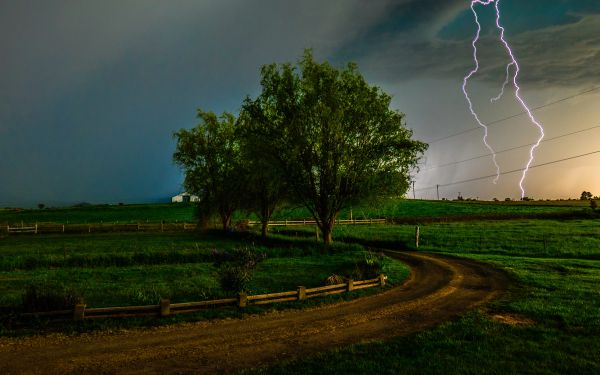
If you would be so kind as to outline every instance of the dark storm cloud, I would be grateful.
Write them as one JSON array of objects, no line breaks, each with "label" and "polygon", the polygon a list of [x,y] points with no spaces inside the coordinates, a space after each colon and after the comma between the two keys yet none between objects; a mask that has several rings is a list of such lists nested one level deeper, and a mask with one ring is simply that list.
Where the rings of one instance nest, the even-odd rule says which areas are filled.
[{"label": "dark storm cloud", "polygon": [[84,200],[97,201],[143,201],[166,196],[179,190],[180,175],[170,162],[174,145],[170,135],[175,129],[194,126],[195,108],[236,111],[245,95],[257,90],[260,65],[276,61],[293,61],[308,47],[313,47],[317,56],[326,57],[336,48],[369,29],[387,8],[388,2],[382,1],[375,5],[359,1],[250,2],[241,0],[217,1],[72,1],[0,1],[0,204],[70,202]]},{"label": "dark storm cloud", "polygon": [[[0,0],[0,205],[44,202],[105,201],[145,201],[178,192],[181,176],[170,160],[174,145],[171,135],[174,130],[195,125],[195,109],[236,112],[245,95],[257,93],[261,64],[297,60],[304,48],[313,47],[317,58],[341,63],[350,60],[357,61],[368,79],[389,84],[426,77],[459,79],[472,66],[469,36],[474,31],[467,0],[356,0],[264,1],[126,0],[86,1],[74,0]],[[568,1],[564,0],[503,0],[508,35],[523,66],[522,80],[541,85],[582,85],[599,79],[598,51],[600,30],[599,3],[595,0]],[[506,56],[501,49],[491,47],[480,50],[485,64],[478,79],[492,80],[501,75]],[[481,45],[497,46],[486,31]]]},{"label": "dark storm cloud", "polygon": [[[586,1],[576,3],[561,1],[543,4],[538,1],[527,2],[529,11],[533,3],[537,3],[537,13],[531,16],[515,13],[521,3],[507,1],[502,20],[509,42],[514,49],[523,71],[520,79],[528,84],[540,86],[585,86],[600,80],[600,4]],[[469,1],[450,1],[436,9],[425,4],[435,2],[421,1],[401,4],[395,9],[396,23],[410,25],[405,27],[388,28],[386,32],[378,32],[386,28],[379,26],[374,29],[379,33],[370,33],[373,41],[366,50],[361,51],[359,61],[378,79],[386,82],[428,77],[458,79],[473,67],[471,40],[475,29],[471,13],[468,7]],[[478,44],[481,70],[477,78],[490,82],[496,82],[501,77],[508,58],[506,52],[498,42],[498,34],[494,26],[493,11],[478,7],[483,26],[482,37]],[[417,9],[431,10],[432,14],[421,12]],[[559,24],[554,26],[548,26],[551,21]],[[409,18],[416,15],[422,15],[416,19]],[[466,30],[468,37],[455,37],[464,35]]]}]

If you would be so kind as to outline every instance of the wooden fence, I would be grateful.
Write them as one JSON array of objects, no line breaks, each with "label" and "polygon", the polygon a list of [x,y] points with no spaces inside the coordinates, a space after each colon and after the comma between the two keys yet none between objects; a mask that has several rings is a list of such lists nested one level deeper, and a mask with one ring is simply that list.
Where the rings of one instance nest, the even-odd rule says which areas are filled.
[{"label": "wooden fence", "polygon": [[94,233],[117,232],[156,232],[179,231],[191,231],[196,229],[197,223],[156,223],[110,224],[97,223],[91,224],[67,224],[45,223],[25,224],[14,226],[7,225],[3,227],[4,231],[9,234],[38,234],[61,233]]},{"label": "wooden fence", "polygon": [[[194,231],[198,225],[194,223],[162,223],[110,223],[70,224],[44,223],[27,224],[23,223],[15,226],[8,225],[0,227],[6,234],[40,234],[63,233],[96,233],[119,232],[162,232],[185,231]],[[349,225],[374,224],[384,224],[388,221],[382,217],[377,219],[364,219],[336,220],[336,224]],[[270,221],[268,226],[287,226],[316,225],[315,220],[283,220],[279,221]],[[260,225],[260,221],[246,221],[249,226]]]},{"label": "wooden fence", "polygon": [[[359,219],[337,220],[334,222],[337,224],[347,225],[372,224],[385,224],[388,220],[384,218],[377,218],[375,219]],[[291,226],[312,225],[316,225],[316,220],[280,220],[278,221],[269,221],[268,226]],[[259,221],[248,221],[248,225],[259,225],[262,223]]]},{"label": "wooden fence", "polygon": [[196,302],[172,303],[168,300],[164,299],[157,305],[136,306],[93,308],[87,308],[85,304],[78,304],[71,310],[66,310],[45,312],[25,313],[21,315],[32,317],[48,317],[58,319],[67,319],[80,320],[110,318],[156,316],[162,317],[166,316],[197,312],[209,308],[225,306],[237,306],[241,308],[249,306],[259,305],[282,302],[298,301],[335,294],[339,294],[361,289],[385,285],[386,277],[382,274],[376,278],[358,281],[349,280],[343,283],[312,288],[299,287],[294,291],[290,291],[256,295],[249,295],[240,292],[236,297]]}]

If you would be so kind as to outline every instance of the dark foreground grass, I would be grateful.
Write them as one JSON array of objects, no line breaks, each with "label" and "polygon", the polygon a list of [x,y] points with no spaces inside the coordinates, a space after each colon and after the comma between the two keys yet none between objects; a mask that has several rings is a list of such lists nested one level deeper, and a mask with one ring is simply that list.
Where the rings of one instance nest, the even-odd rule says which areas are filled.
[{"label": "dark foreground grass", "polygon": [[[516,279],[508,294],[485,309],[472,312],[456,320],[424,332],[381,342],[354,345],[304,359],[277,364],[271,368],[246,371],[250,373],[361,374],[600,374],[600,272],[599,247],[579,239],[587,234],[597,240],[599,220],[584,221],[546,222],[503,222],[504,230],[520,232],[524,226],[532,231],[547,227],[547,233],[565,231],[565,237],[572,237],[572,242],[565,240],[562,244],[564,253],[558,248],[552,253],[557,257],[540,257],[538,250],[520,246],[521,241],[514,236],[498,237],[488,253],[487,246],[477,247],[464,237],[474,237],[479,225],[457,225],[454,231],[448,231],[441,237],[455,244],[466,244],[459,250],[430,244],[428,249],[452,255],[472,258],[493,264],[508,271]],[[378,236],[386,235],[389,240],[394,230],[381,228]],[[354,237],[363,238],[369,230],[355,230]],[[505,245],[504,254],[496,254],[499,245]],[[578,254],[594,259],[573,259]],[[401,227],[397,231],[409,230]]]},{"label": "dark foreground grass", "polygon": [[[242,247],[266,257],[256,265],[246,291],[251,294],[294,290],[300,285],[311,287],[323,285],[325,278],[333,274],[356,278],[360,271],[359,266],[368,254],[362,246],[341,243],[325,248],[314,240],[303,238],[287,239],[277,236],[268,241],[261,241],[250,235],[228,235],[187,233],[105,233],[89,235],[48,235],[4,237],[0,242],[0,335],[25,334],[56,329],[70,332],[161,324],[217,317],[238,317],[243,314],[263,312],[273,308],[300,308],[347,298],[355,298],[365,293],[328,298],[321,301],[244,309],[228,308],[166,319],[131,319],[76,323],[56,323],[43,319],[22,320],[18,316],[25,290],[32,285],[63,294],[81,296],[89,307],[99,307],[156,304],[162,298],[169,298],[173,303],[232,297],[237,293],[223,289],[219,282],[219,270],[214,253],[231,252]],[[382,272],[388,275],[390,284],[399,283],[408,276],[409,269],[401,263],[384,258],[382,262]]]}]

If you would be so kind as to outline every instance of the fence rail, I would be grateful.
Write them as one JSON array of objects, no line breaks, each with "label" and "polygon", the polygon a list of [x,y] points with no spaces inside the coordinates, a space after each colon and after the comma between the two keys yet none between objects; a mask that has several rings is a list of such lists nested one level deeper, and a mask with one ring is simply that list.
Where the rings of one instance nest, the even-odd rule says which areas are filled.
[{"label": "fence rail", "polygon": [[21,225],[15,226],[7,225],[1,228],[8,234],[41,234],[64,233],[95,233],[118,232],[156,232],[191,231],[196,229],[197,223],[182,223],[128,223],[118,224],[120,223],[110,224],[97,223],[91,224],[67,224],[45,223],[37,223],[34,225]]},{"label": "fence rail", "polygon": [[[335,220],[335,224],[344,224],[348,225],[359,224],[385,224],[388,220],[384,218],[376,218],[374,219],[353,219]],[[317,225],[315,220],[277,220],[275,221],[269,221],[268,226],[290,226],[313,225]],[[248,221],[248,225],[259,225],[262,223],[259,221]]]},{"label": "fence rail", "polygon": [[241,308],[249,306],[283,302],[298,301],[335,294],[350,292],[355,290],[385,285],[386,277],[382,274],[375,278],[366,280],[354,281],[350,279],[343,283],[313,288],[307,288],[300,286],[294,291],[289,291],[255,295],[248,295],[244,293],[240,293],[235,297],[222,299],[193,302],[177,303],[171,304],[169,300],[163,298],[158,305],[89,308],[83,303],[78,304],[71,310],[24,313],[23,316],[36,317],[48,317],[58,319],[70,319],[77,320],[110,318],[156,316],[162,317],[172,315],[198,312],[205,309],[226,306],[237,306]]},{"label": "fence rail", "polygon": [[[47,223],[23,224],[14,226],[8,225],[1,227],[1,230],[8,234],[45,234],[68,233],[96,233],[119,232],[159,232],[192,231],[197,228],[197,223],[166,223],[111,223],[69,224]],[[336,220],[336,224],[347,225],[382,224],[386,223],[388,219],[382,218],[375,219],[366,219]],[[270,221],[268,226],[289,226],[316,225],[316,220],[283,220],[279,221]],[[260,221],[245,221],[249,226],[260,225]]]}]

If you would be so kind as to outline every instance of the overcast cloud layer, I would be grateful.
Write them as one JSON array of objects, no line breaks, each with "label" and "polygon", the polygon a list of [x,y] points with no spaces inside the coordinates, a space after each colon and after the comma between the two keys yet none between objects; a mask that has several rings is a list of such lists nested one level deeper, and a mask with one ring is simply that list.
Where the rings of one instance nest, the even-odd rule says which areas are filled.
[{"label": "overcast cloud layer", "polygon": [[[295,61],[305,48],[313,48],[318,59],[327,59],[337,64],[356,60],[368,80],[394,94],[396,107],[405,112],[417,136],[434,138],[474,126],[456,89],[465,73],[472,67],[470,38],[474,29],[468,1],[406,0],[390,1],[306,1],[298,2],[229,0],[225,1],[0,1],[0,205],[56,204],[82,201],[101,202],[141,202],[165,199],[180,190],[181,176],[170,160],[174,147],[172,131],[195,125],[195,109],[237,112],[244,96],[258,93],[259,67],[265,63]],[[521,80],[534,104],[543,103],[600,83],[600,5],[597,1],[535,0],[502,0],[503,22],[522,66]],[[480,8],[484,28],[481,46],[482,71],[474,79],[472,89],[493,93],[502,82],[506,53],[497,44],[490,11]],[[434,162],[436,158],[461,158],[454,150],[481,152],[479,139],[455,140],[470,143],[472,150],[462,144],[432,145],[427,161]],[[490,120],[519,109],[507,102],[489,108],[481,100],[481,108]],[[451,180],[463,175],[485,173],[488,165],[468,170],[447,170],[436,175],[436,179]],[[473,195],[508,194],[508,190],[485,186],[473,186]],[[425,109],[431,98],[436,96],[442,117]],[[510,142],[501,132],[496,137],[499,147]],[[598,112],[588,111],[588,107],[575,109],[592,117]],[[520,158],[505,161],[518,166]],[[557,134],[564,128],[555,125]]]}]

